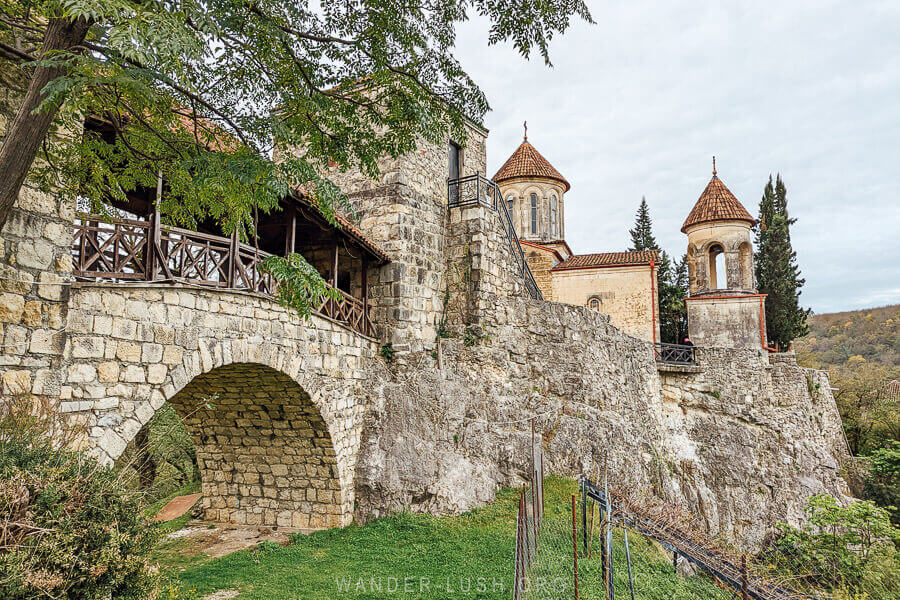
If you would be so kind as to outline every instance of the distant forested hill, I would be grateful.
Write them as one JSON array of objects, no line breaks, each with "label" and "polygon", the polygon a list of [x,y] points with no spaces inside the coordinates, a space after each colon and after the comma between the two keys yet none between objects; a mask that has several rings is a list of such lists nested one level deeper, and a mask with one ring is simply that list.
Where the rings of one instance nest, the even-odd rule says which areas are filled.
[{"label": "distant forested hill", "polygon": [[889,369],[900,367],[900,304],[856,311],[814,315],[809,318],[810,332],[807,336],[795,342],[794,346],[799,362],[805,366],[824,368],[843,366],[851,357],[860,357],[866,361],[876,363]]}]

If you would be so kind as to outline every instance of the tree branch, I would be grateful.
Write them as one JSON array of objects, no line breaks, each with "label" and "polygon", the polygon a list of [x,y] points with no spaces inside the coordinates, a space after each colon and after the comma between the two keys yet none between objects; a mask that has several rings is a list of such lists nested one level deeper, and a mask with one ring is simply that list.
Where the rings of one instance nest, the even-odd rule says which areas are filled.
[{"label": "tree branch", "polygon": [[33,56],[12,46],[2,42],[0,42],[0,57],[15,62],[29,62],[37,59]]}]

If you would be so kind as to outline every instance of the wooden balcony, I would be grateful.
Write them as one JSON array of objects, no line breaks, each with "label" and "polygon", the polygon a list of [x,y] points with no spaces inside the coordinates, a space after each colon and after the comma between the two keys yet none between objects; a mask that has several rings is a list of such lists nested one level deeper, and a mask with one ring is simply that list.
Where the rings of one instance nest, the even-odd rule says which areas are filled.
[{"label": "wooden balcony", "polygon": [[[149,221],[81,214],[76,219],[72,252],[75,277],[82,279],[98,279],[116,281],[176,282],[206,287],[240,290],[273,296],[277,295],[277,281],[261,269],[261,262],[271,254],[239,241],[236,235],[225,237],[160,224],[157,213]],[[341,294],[338,300],[327,299],[316,309],[320,314],[340,322],[365,335],[375,338],[376,332],[371,316],[364,264],[362,275],[362,298],[357,298],[336,287],[336,280],[329,285]],[[335,246],[334,265],[337,274],[337,246]]]}]

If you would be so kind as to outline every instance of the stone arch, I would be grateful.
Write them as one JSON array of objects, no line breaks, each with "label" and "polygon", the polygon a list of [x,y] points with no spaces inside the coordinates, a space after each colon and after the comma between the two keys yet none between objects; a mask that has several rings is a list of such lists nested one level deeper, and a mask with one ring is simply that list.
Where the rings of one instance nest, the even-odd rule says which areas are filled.
[{"label": "stone arch", "polygon": [[337,454],[325,419],[308,394],[293,378],[269,366],[248,362],[223,365],[199,374],[167,400],[183,418],[195,442],[202,483],[204,518],[213,521],[241,524],[306,528],[337,527],[348,521],[351,509],[341,485]]},{"label": "stone arch", "polygon": [[738,253],[740,269],[741,287],[745,290],[752,290],[755,288],[754,283],[754,272],[752,248],[750,242],[745,241],[738,246]]},{"label": "stone arch", "polygon": [[707,252],[707,261],[709,288],[710,290],[720,289],[719,281],[720,277],[727,288],[727,270],[725,260],[725,250],[722,244],[718,242],[713,242],[708,245]]}]

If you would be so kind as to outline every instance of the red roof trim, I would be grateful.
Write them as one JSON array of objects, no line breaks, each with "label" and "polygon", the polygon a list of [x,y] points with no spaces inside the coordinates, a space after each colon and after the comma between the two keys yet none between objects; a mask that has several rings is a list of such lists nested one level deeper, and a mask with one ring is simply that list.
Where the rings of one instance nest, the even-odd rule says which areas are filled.
[{"label": "red roof trim", "polygon": [[592,254],[574,255],[552,268],[552,270],[565,270],[574,269],[615,267],[644,265],[656,262],[659,258],[658,251],[653,250],[645,251],[596,253]]},{"label": "red roof trim", "polygon": [[556,250],[536,243],[523,240],[519,240],[520,244],[540,249],[549,252],[553,253],[559,260],[561,262],[564,260],[561,254]]},{"label": "red roof trim", "polygon": [[611,263],[590,265],[572,266],[563,266],[562,264],[555,266],[550,270],[554,271],[579,270],[593,269],[616,268],[635,266],[654,266],[657,261],[651,260],[647,261],[622,263]]}]

